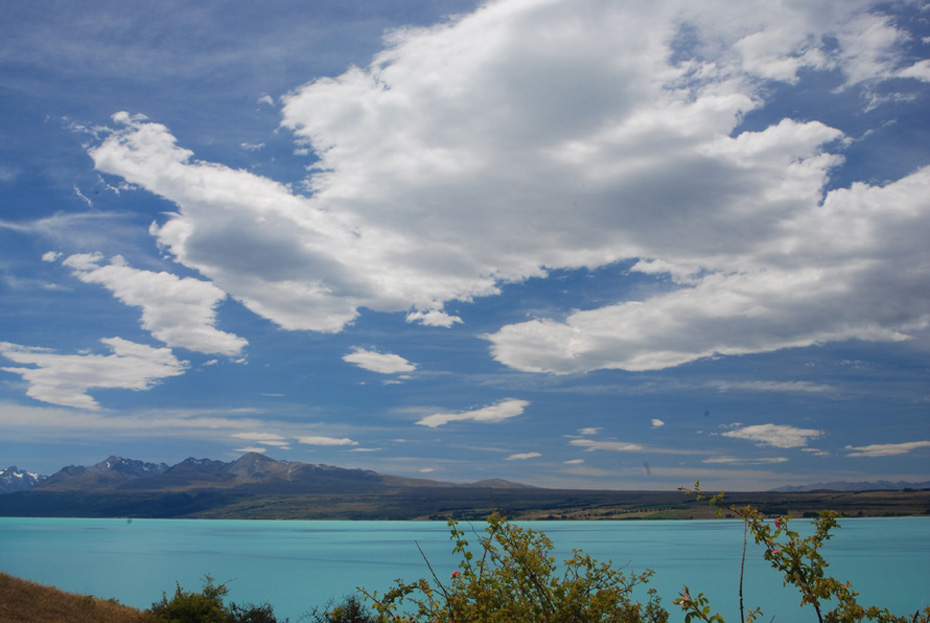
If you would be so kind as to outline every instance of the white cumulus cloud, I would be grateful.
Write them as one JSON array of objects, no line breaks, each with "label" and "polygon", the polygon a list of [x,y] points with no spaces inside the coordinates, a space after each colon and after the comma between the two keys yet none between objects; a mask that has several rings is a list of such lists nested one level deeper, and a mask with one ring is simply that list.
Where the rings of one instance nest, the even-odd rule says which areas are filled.
[{"label": "white cumulus cloud", "polygon": [[116,115],[117,129],[90,151],[97,168],[174,202],[177,211],[151,229],[162,247],[255,312],[285,328],[336,332],[357,317],[361,308],[398,313],[428,326],[451,326],[461,320],[443,309],[448,303],[499,294],[501,284],[546,275],[549,269],[604,266],[622,260],[636,261],[633,271],[671,276],[678,289],[554,318],[541,318],[502,327],[486,336],[497,361],[519,370],[570,374],[598,369],[654,370],[713,356],[765,352],[835,340],[905,340],[930,322],[926,236],[930,214],[930,168],[881,186],[862,183],[824,193],[832,169],[840,165],[841,132],[815,119],[781,119],[754,131],[737,130],[747,113],[764,107],[775,82],[796,83],[804,71],[836,71],[847,87],[894,78],[925,79],[926,67],[905,56],[906,33],[863,0],[834,3],[688,1],[502,0],[433,27],[396,30],[370,64],[306,84],[283,98],[282,125],[319,158],[302,194],[256,174],[194,159],[165,126],[123,113]]},{"label": "white cumulus cloud", "polygon": [[210,282],[189,278],[180,278],[170,273],[146,271],[129,267],[121,256],[116,256],[104,265],[102,254],[72,254],[62,263],[73,269],[75,277],[87,283],[98,283],[110,290],[116,298],[127,305],[142,308],[141,325],[157,339],[172,347],[181,347],[197,352],[232,356],[239,354],[248,342],[244,338],[216,329],[216,306],[227,297],[225,293]]},{"label": "white cumulus cloud", "polygon": [[59,354],[52,350],[0,342],[0,355],[13,362],[35,367],[5,367],[1,370],[18,374],[29,384],[26,394],[35,399],[52,404],[93,410],[99,408],[98,404],[87,392],[92,389],[128,389],[140,391],[149,389],[162,379],[183,374],[188,366],[187,362],[177,360],[169,348],[155,348],[114,337],[99,340],[112,352],[108,355],[90,354]]},{"label": "white cumulus cloud", "polygon": [[416,366],[399,355],[368,350],[356,347],[351,353],[343,356],[343,360],[356,365],[361,368],[382,374],[392,374],[412,372],[416,370]]}]

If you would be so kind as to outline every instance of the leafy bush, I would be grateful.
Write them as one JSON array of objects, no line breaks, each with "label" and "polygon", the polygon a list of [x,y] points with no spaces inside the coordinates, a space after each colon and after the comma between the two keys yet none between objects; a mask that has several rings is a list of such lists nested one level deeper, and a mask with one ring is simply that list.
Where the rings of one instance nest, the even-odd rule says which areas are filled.
[{"label": "leafy bush", "polygon": [[201,593],[186,591],[177,583],[174,596],[169,600],[165,592],[160,601],[154,603],[149,611],[153,623],[278,623],[274,615],[272,607],[268,604],[258,605],[248,604],[241,606],[234,603],[227,607],[222,599],[229,593],[225,584],[214,584],[214,579],[208,575],[204,579],[204,584]]},{"label": "leafy bush", "polygon": [[[426,560],[433,580],[421,579],[412,583],[400,581],[384,595],[363,591],[375,608],[377,619],[360,619],[358,623],[450,623],[466,621],[470,623],[665,623],[669,618],[653,588],[649,590],[647,603],[638,603],[631,597],[635,586],[647,583],[653,571],[627,575],[576,550],[572,558],[559,567],[550,555],[552,543],[543,533],[511,525],[500,515],[489,517],[485,536],[478,535],[479,551],[475,554],[456,522],[450,521],[455,553],[462,557],[458,568],[445,582],[439,578]],[[702,493],[697,482],[694,488],[682,490],[711,504],[740,518],[744,523],[743,563],[749,536],[765,547],[763,556],[784,578],[784,584],[798,588],[801,607],[811,606],[819,623],[857,623],[867,620],[883,623],[930,623],[930,605],[908,617],[895,615],[883,608],[861,606],[850,583],[840,581],[826,574],[827,563],[820,550],[838,526],[837,513],[823,510],[814,520],[813,533],[805,538],[789,527],[790,517],[783,515],[769,520],[752,506],[734,507],[725,501],[722,493],[712,496]],[[703,592],[694,595],[686,585],[673,602],[681,608],[686,622],[724,623],[723,617],[713,612]],[[741,569],[738,596],[741,623],[750,623],[762,617],[760,608],[745,612]],[[343,619],[327,619],[315,623],[343,623]]]},{"label": "leafy bush", "polygon": [[173,598],[169,600],[165,592],[160,602],[153,603],[151,611],[158,623],[226,623],[227,617],[227,612],[222,599],[229,591],[224,584],[215,585],[212,577],[206,575],[202,592],[196,593],[183,590],[178,582],[176,586],[176,590]]},{"label": "leafy bush", "polygon": [[[815,518],[813,534],[803,538],[789,527],[790,517],[782,515],[769,522],[763,514],[751,506],[735,507],[724,501],[724,493],[709,496],[702,492],[697,482],[693,489],[681,489],[688,494],[707,501],[713,506],[733,513],[744,522],[743,562],[745,558],[747,537],[751,534],[756,543],[765,546],[764,558],[784,576],[783,585],[793,584],[800,593],[800,607],[811,605],[819,623],[857,623],[867,619],[887,623],[930,623],[930,606],[910,617],[894,615],[884,608],[861,606],[857,601],[857,593],[849,582],[842,582],[825,574],[828,564],[819,551],[824,543],[832,537],[831,531],[838,527],[838,514],[832,511],[823,511]],[[709,623],[724,623],[724,619],[718,614],[711,615],[711,609],[703,593],[693,596],[686,585],[675,602],[684,611],[686,623],[697,620]],[[758,608],[744,614],[743,595],[743,579],[741,570],[739,589],[740,618],[743,623],[750,623],[763,614]]]},{"label": "leafy bush", "polygon": [[365,606],[359,597],[353,595],[345,598],[341,605],[328,604],[322,611],[318,608],[313,610],[308,616],[311,623],[378,623],[378,619],[375,618]]},{"label": "leafy bush", "polygon": [[272,607],[267,603],[259,605],[249,604],[242,606],[232,602],[228,609],[226,623],[277,623]]},{"label": "leafy bush", "polygon": [[399,580],[394,588],[383,595],[366,592],[382,622],[403,623],[448,623],[466,621],[474,623],[508,623],[519,622],[552,623],[666,623],[668,616],[655,592],[650,589],[647,604],[638,603],[631,598],[634,587],[647,582],[653,571],[629,575],[612,568],[611,563],[600,563],[579,551],[561,566],[550,555],[553,545],[550,539],[540,532],[515,526],[496,513],[488,519],[486,535],[477,535],[480,548],[477,553],[470,549],[464,533],[454,521],[450,521],[455,553],[462,555],[459,567],[445,583],[432,573],[433,583],[423,579],[409,584]]}]

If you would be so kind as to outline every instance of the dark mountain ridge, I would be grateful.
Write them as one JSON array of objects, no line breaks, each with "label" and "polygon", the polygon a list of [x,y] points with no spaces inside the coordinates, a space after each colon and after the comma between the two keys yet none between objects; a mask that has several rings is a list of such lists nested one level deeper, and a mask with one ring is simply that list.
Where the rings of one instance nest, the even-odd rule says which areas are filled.
[{"label": "dark mountain ridge", "polygon": [[115,488],[124,483],[162,473],[169,467],[165,464],[154,464],[115,456],[111,456],[103,461],[91,466],[67,466],[35,486],[48,490],[83,490],[88,491]]},{"label": "dark mountain ridge", "polygon": [[113,456],[93,466],[88,467],[72,466],[66,467],[33,488],[37,491],[82,492],[86,493],[119,492],[185,492],[205,490],[231,490],[244,493],[253,492],[285,494],[290,493],[355,493],[378,492],[401,488],[444,487],[521,488],[526,486],[501,480],[485,481],[471,485],[455,485],[438,481],[380,474],[370,470],[341,468],[327,465],[277,460],[252,452],[228,463],[216,460],[189,458],[173,466],[149,463]]}]

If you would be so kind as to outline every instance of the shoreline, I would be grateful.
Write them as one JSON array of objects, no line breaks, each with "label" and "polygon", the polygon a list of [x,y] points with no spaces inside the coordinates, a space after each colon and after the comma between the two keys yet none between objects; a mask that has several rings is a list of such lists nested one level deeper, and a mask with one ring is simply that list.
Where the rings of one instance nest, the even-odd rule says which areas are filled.
[{"label": "shoreline", "polygon": [[[481,520],[497,510],[512,520],[618,520],[622,521],[712,519],[718,518],[715,509],[678,491],[618,491],[519,489],[498,490],[442,488],[400,489],[374,494],[273,494],[232,492],[220,490],[197,490],[182,492],[117,492],[95,493],[30,491],[0,495],[0,517],[51,517],[140,519],[144,518],[318,520]],[[906,490],[783,492],[728,492],[725,499],[735,507],[750,505],[769,516],[815,517],[822,509],[834,510],[842,517],[897,517],[930,515],[930,489]]]}]

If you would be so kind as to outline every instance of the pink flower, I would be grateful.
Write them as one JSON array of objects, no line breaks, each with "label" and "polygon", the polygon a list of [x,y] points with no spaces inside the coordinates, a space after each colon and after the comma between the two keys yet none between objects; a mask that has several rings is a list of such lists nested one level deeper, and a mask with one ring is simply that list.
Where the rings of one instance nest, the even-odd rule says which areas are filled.
[{"label": "pink flower", "polygon": [[451,578],[455,578],[460,576],[460,572],[456,570],[457,571],[452,571],[450,575]]},{"label": "pink flower", "polygon": [[778,548],[774,548],[771,550],[773,554],[777,554],[780,553],[780,549]]}]

